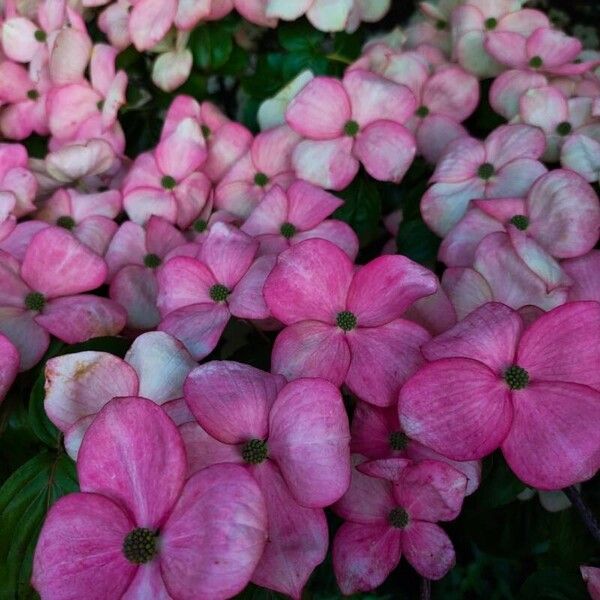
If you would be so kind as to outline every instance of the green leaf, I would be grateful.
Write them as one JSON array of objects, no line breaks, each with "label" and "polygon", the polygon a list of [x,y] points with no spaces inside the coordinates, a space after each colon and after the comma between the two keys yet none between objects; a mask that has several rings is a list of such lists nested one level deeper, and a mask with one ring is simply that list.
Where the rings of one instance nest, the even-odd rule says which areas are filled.
[{"label": "green leaf", "polygon": [[317,51],[321,51],[321,45],[325,37],[323,33],[310,26],[307,21],[299,20],[293,22],[284,24],[277,28],[277,33],[278,39],[282,47],[290,52]]},{"label": "green leaf", "polygon": [[52,504],[61,496],[78,490],[75,466],[72,460],[64,453],[57,454],[45,451],[30,460],[13,473],[0,489],[0,587],[2,598],[24,600],[37,597],[30,586],[33,553],[45,515]]},{"label": "green leaf", "polygon": [[213,71],[218,69],[227,63],[232,53],[234,45],[231,31],[228,25],[218,22],[200,25],[192,32],[189,43],[194,59],[195,65],[201,69],[207,71]]},{"label": "green leaf", "polygon": [[45,392],[44,388],[45,382],[45,373],[42,371],[36,380],[32,389],[29,400],[29,423],[32,431],[40,441],[51,448],[58,448],[61,443],[61,433],[50,421],[45,412],[44,406]]},{"label": "green leaf", "polygon": [[344,205],[337,209],[332,217],[346,222],[355,230],[363,246],[368,244],[377,237],[381,215],[381,198],[377,184],[370,178],[361,174],[344,190],[338,194],[344,201]]},{"label": "green leaf", "polygon": [[427,226],[421,218],[402,222],[397,235],[397,242],[398,252],[419,263],[432,269],[435,268],[439,246],[441,241]]},{"label": "green leaf", "polygon": [[528,578],[523,585],[518,593],[517,600],[585,600],[589,597],[586,591],[581,577],[577,570],[569,571],[564,571],[557,569],[545,569],[535,573]]}]

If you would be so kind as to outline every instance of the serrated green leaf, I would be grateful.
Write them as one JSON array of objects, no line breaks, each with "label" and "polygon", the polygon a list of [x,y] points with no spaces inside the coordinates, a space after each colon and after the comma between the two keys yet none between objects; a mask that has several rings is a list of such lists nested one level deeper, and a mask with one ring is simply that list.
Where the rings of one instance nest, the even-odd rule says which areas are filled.
[{"label": "serrated green leaf", "polygon": [[48,509],[59,498],[68,493],[77,491],[78,487],[74,462],[64,453],[55,453],[44,451],[30,460],[11,475],[0,489],[0,582],[1,598],[22,600],[36,597],[30,586],[32,559],[39,532]]}]

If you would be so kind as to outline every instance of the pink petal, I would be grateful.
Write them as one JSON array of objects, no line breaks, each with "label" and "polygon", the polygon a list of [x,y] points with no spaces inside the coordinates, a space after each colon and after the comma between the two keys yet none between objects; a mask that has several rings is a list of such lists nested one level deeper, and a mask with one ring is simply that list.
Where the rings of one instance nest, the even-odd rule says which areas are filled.
[{"label": "pink petal", "polygon": [[245,469],[236,465],[214,465],[194,475],[186,484],[176,505],[164,526],[161,538],[161,571],[167,587],[172,597],[189,599],[201,597],[220,599],[230,598],[243,590],[249,581],[260,559],[267,540],[267,509],[258,485]]},{"label": "pink petal", "polygon": [[444,531],[438,526],[432,523],[419,521],[411,524],[405,531],[402,540],[402,551],[406,559],[421,576],[434,580],[441,579],[454,565],[456,559],[454,549],[450,540]]},{"label": "pink petal", "polygon": [[486,34],[484,45],[486,51],[497,61],[511,68],[523,68],[527,67],[528,58],[526,44],[527,40],[526,37],[517,32],[497,30],[499,31],[491,31]]},{"label": "pink petal", "polygon": [[561,122],[568,121],[569,117],[567,100],[561,91],[551,86],[530,89],[521,96],[519,103],[521,118],[527,123],[541,128],[548,133],[553,132],[556,126]]},{"label": "pink petal", "polygon": [[516,360],[518,364],[523,366],[536,381],[545,381],[570,382],[588,385],[600,391],[600,378],[597,367],[600,362],[600,350],[594,342],[600,332],[600,304],[593,302],[571,302],[555,309],[544,315],[526,330],[520,342]]},{"label": "pink petal", "polygon": [[567,36],[564,32],[549,28],[539,28],[527,38],[527,52],[530,57],[538,56],[542,59],[544,68],[558,67],[573,61],[578,56],[582,49],[582,44],[578,39]]},{"label": "pink petal", "polygon": [[82,79],[91,56],[92,48],[92,43],[87,33],[76,29],[72,27],[68,27],[61,30],[56,37],[50,55],[49,66],[50,76],[54,84],[58,85],[62,85],[76,82]]},{"label": "pink petal", "polygon": [[396,407],[382,408],[371,405],[365,402],[359,401],[356,405],[352,419],[351,432],[351,452],[361,454],[370,459],[380,459],[387,458],[394,453],[390,441],[390,434],[399,429],[398,417]]},{"label": "pink petal", "polygon": [[129,31],[133,42],[136,48],[141,51],[150,49],[158,43],[166,35],[174,20],[177,8],[177,0],[140,0],[135,3],[129,17]]},{"label": "pink petal", "polygon": [[356,157],[360,159],[368,173],[376,179],[383,181],[392,181],[398,183],[402,178],[411,165],[416,153],[416,144],[413,134],[405,127],[392,121],[377,120],[366,126],[357,136],[353,151]]},{"label": "pink petal", "polygon": [[345,253],[338,247],[324,240],[313,239],[304,241],[281,254],[278,259],[277,264],[267,279],[264,288],[265,299],[273,315],[285,324],[291,324],[310,319],[318,319],[326,323],[333,323],[338,313],[345,310],[346,298],[353,274],[353,264]]},{"label": "pink petal", "polygon": [[250,153],[253,165],[259,171],[272,178],[277,175],[291,170],[291,156],[294,149],[300,140],[300,136],[287,126],[283,125],[261,133],[256,136],[252,145]]},{"label": "pink petal", "polygon": [[465,475],[449,464],[434,460],[422,460],[416,464],[410,465],[402,470],[399,481],[394,487],[394,496],[398,504],[407,511],[411,519],[433,522],[453,520],[459,515],[466,491],[467,479]]},{"label": "pink petal", "polygon": [[191,372],[185,383],[184,391],[187,404],[202,427],[211,435],[222,442],[230,444],[242,443],[251,439],[266,439],[268,434],[268,417],[270,409],[284,383],[283,377],[261,371],[251,366],[229,361],[214,361],[198,367]]},{"label": "pink petal", "polygon": [[127,265],[118,272],[111,282],[109,292],[110,298],[122,306],[127,311],[127,326],[135,330],[143,331],[155,328],[160,321],[160,315],[157,305],[157,299],[158,289],[155,275],[147,268],[137,265]]},{"label": "pink petal", "polygon": [[46,331],[35,322],[32,313],[21,308],[6,306],[0,306],[0,332],[10,339],[19,352],[20,358],[20,370],[22,371],[30,369],[38,363],[46,351],[50,341],[50,337]]},{"label": "pink petal", "polygon": [[138,567],[134,577],[129,586],[126,593],[122,596],[121,600],[137,600],[140,598],[151,598],[154,600],[172,600],[165,586],[161,571],[161,563],[158,561],[152,561],[149,563]]},{"label": "pink petal", "polygon": [[299,600],[302,590],[314,568],[323,561],[327,553],[328,539],[327,523],[324,512],[320,509],[305,508],[297,504],[291,496],[285,483],[273,463],[268,461],[253,469],[253,474],[259,485],[266,501],[268,521],[268,542],[257,568],[252,577],[252,581],[258,585],[289,595]]},{"label": "pink petal", "polygon": [[[304,506],[323,507],[330,505],[342,496],[350,484],[350,456],[349,449],[350,435],[347,417],[339,389],[327,381],[316,379],[299,379],[286,385],[275,400],[269,418],[269,457],[277,463],[294,499]],[[304,415],[304,419],[298,419],[299,412]]]},{"label": "pink petal", "polygon": [[287,217],[290,223],[302,230],[306,230],[314,228],[333,213],[337,209],[344,203],[339,198],[325,191],[318,187],[304,181],[299,180],[293,183],[290,187],[287,192],[289,207]]},{"label": "pink petal", "polygon": [[353,262],[355,260],[359,250],[359,241],[355,232],[347,223],[333,219],[329,219],[319,224],[314,228],[296,235],[291,239],[292,245],[302,242],[304,240],[316,238],[329,241],[335,244],[343,250]]},{"label": "pink petal", "polygon": [[294,97],[288,106],[286,113],[286,120],[290,127],[305,137],[316,140],[322,140],[335,139],[342,135],[344,126],[352,117],[349,98],[341,82],[335,79],[326,77],[316,77],[303,88],[298,95]]},{"label": "pink petal", "polygon": [[327,189],[342,190],[353,180],[359,169],[359,163],[352,155],[353,140],[349,137],[341,137],[330,140],[305,140],[299,143],[292,154],[292,162],[297,177],[313,184]]},{"label": "pink petal", "polygon": [[126,590],[138,567],[125,558],[122,548],[124,538],[136,527],[127,514],[115,503],[102,495],[74,493],[59,499],[50,509],[43,526],[35,551],[33,566],[32,584],[44,598],[72,598],[90,596],[91,590],[97,598],[119,598]]},{"label": "pink petal", "polygon": [[352,6],[352,0],[315,0],[312,4],[311,8],[307,11],[306,15],[313,26],[322,31],[341,31],[347,26],[347,22]]},{"label": "pink petal", "polygon": [[14,380],[17,374],[19,368],[20,358],[18,351],[8,338],[1,334],[0,335],[0,403],[1,403]]},{"label": "pink petal", "polygon": [[251,319],[267,319],[270,315],[270,311],[266,304],[263,292],[265,281],[275,265],[276,260],[275,256],[264,256],[257,258],[236,286],[228,299],[228,305],[232,314],[240,318]]},{"label": "pink petal", "polygon": [[348,595],[360,592],[368,592],[380,586],[399,563],[401,555],[401,532],[385,524],[370,525],[346,522],[340,528],[337,532],[333,544],[333,566],[338,584],[343,594]]},{"label": "pink petal", "polygon": [[450,117],[438,114],[430,114],[422,120],[422,121],[416,132],[416,136],[418,151],[426,160],[432,164],[438,163],[444,154],[449,144],[459,139],[468,135],[467,130],[453,119]]},{"label": "pink petal", "polygon": [[204,162],[206,155],[205,142],[198,122],[189,117],[179,123],[171,135],[161,140],[155,151],[156,161],[163,175],[171,176],[178,182],[197,169]]},{"label": "pink petal", "polygon": [[374,73],[360,69],[354,69],[346,72],[343,81],[343,85],[350,99],[352,112],[352,119],[363,128],[378,120],[392,121],[402,125],[411,116],[416,107],[416,99],[408,87],[393,82]]},{"label": "pink petal", "polygon": [[283,224],[288,221],[288,198],[285,191],[278,186],[273,186],[264,196],[262,200],[254,209],[245,221],[240,229],[245,233],[252,236],[267,234],[280,234],[280,229]]},{"label": "pink petal", "polygon": [[375,259],[359,269],[355,274],[349,289],[346,307],[356,316],[360,327],[376,327],[389,322],[399,317],[418,299],[433,294],[437,289],[438,284],[435,275],[427,269],[402,256],[383,256]]},{"label": "pink petal", "polygon": [[457,140],[449,145],[437,166],[431,181],[435,182],[452,183],[463,182],[476,176],[477,171],[480,165],[485,162],[486,158],[485,147],[481,142],[473,138],[466,137]]},{"label": "pink petal", "polygon": [[123,200],[125,210],[130,219],[136,224],[145,225],[152,216],[156,216],[161,217],[172,223],[176,222],[177,218],[177,205],[173,194],[162,189],[147,187],[139,187],[125,194]]},{"label": "pink petal", "polygon": [[200,360],[212,352],[216,346],[230,318],[230,312],[225,306],[213,303],[203,303],[184,306],[169,313],[161,322],[158,329],[167,332],[182,342],[195,360]]},{"label": "pink petal", "polygon": [[422,105],[428,108],[429,112],[449,117],[457,122],[461,122],[468,118],[475,110],[479,101],[479,84],[476,77],[460,68],[451,66],[437,72],[428,79],[424,86],[422,94]]},{"label": "pink petal", "polygon": [[399,412],[401,425],[406,434],[443,455],[454,460],[473,460],[485,456],[500,446],[511,426],[512,412],[509,388],[501,379],[482,363],[470,359],[458,358],[436,360],[424,366],[404,385],[400,392]]},{"label": "pink petal", "polygon": [[592,600],[596,600],[600,599],[600,568],[589,567],[585,566],[581,566],[580,569],[583,580],[587,584],[587,588]]},{"label": "pink petal", "polygon": [[57,227],[49,227],[41,231],[34,236],[26,252],[21,269],[22,278],[35,290],[49,297],[65,296],[94,289],[104,283],[107,273],[107,268],[105,262],[65,230]]},{"label": "pink petal", "polygon": [[425,357],[428,361],[457,357],[473,359],[486,365],[500,376],[506,368],[514,364],[516,349],[523,330],[523,322],[517,312],[502,304],[494,302],[490,302],[474,311],[448,331],[438,336],[424,346],[422,350]]},{"label": "pink petal", "polygon": [[513,160],[526,158],[537,159],[543,154],[546,143],[545,137],[542,131],[535,127],[517,124],[518,125],[508,125],[502,126],[494,130],[488,137],[485,142],[486,158],[498,170]]},{"label": "pink petal", "polygon": [[122,359],[107,353],[89,351],[70,354],[50,359],[46,364],[45,373],[46,378],[44,408],[51,421],[63,432],[82,418],[96,413],[114,397],[137,395],[139,389],[137,372]]},{"label": "pink petal", "polygon": [[[197,364],[192,358],[181,343],[167,333],[155,331],[143,334],[136,338],[125,356],[125,361],[133,367],[139,378],[139,395],[160,404],[183,397],[183,384],[188,374]],[[135,395],[129,394],[114,394],[116,395]]]},{"label": "pink petal", "polygon": [[357,328],[347,334],[347,342],[350,348],[351,361],[345,381],[346,385],[359,397],[365,401],[378,406],[390,406],[396,401],[399,388],[416,370],[424,362],[419,348],[430,339],[429,333],[419,325],[402,319],[398,319],[378,327]]},{"label": "pink petal", "polygon": [[600,251],[594,250],[586,255],[575,259],[570,259],[562,262],[561,265],[566,274],[574,281],[573,285],[569,290],[569,301],[588,300],[592,300],[600,302],[600,279],[597,275],[600,270]]},{"label": "pink petal", "polygon": [[592,183],[599,179],[600,171],[600,143],[593,139],[583,134],[575,134],[568,137],[561,149],[560,161],[562,166],[570,169],[576,172]]},{"label": "pink petal", "polygon": [[126,311],[118,304],[112,300],[91,295],[80,295],[52,299],[45,307],[42,313],[35,317],[36,322],[56,337],[70,344],[84,342],[94,337],[111,336],[117,335],[126,325]]},{"label": "pink petal", "polygon": [[595,474],[600,466],[600,433],[597,424],[600,414],[600,393],[586,386],[569,383],[533,381],[527,388],[513,392],[515,397],[513,425],[502,445],[503,453],[510,467],[520,479],[528,485],[541,489],[555,490],[589,479]]},{"label": "pink petal", "polygon": [[26,63],[30,62],[41,47],[40,43],[36,40],[35,35],[37,28],[35,24],[27,18],[18,16],[12,16],[4,21],[2,25],[2,50],[7,57],[15,61]]},{"label": "pink petal", "polygon": [[101,410],[85,435],[79,452],[77,465],[80,487],[82,491],[99,493],[118,502],[130,511],[137,525],[154,529],[162,527],[183,487],[186,471],[186,461],[183,443],[175,425],[161,408],[149,400],[135,397],[114,399]]},{"label": "pink petal", "polygon": [[458,320],[462,320],[475,309],[494,299],[491,289],[485,278],[472,268],[448,268],[444,273],[442,279],[442,287],[447,294],[455,310]]},{"label": "pink petal", "polygon": [[495,111],[509,120],[519,114],[519,101],[521,97],[527,90],[545,86],[549,83],[545,75],[527,70],[510,70],[504,72],[495,79],[492,84],[489,97],[491,106]]}]

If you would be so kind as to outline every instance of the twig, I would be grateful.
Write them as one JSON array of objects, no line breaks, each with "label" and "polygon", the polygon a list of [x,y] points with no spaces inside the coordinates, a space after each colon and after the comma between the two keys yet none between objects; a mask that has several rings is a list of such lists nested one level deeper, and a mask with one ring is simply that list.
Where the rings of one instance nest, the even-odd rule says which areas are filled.
[{"label": "twig", "polygon": [[575,486],[569,486],[563,490],[565,494],[579,513],[588,530],[597,542],[600,543],[600,523],[588,505],[584,501],[580,492]]}]

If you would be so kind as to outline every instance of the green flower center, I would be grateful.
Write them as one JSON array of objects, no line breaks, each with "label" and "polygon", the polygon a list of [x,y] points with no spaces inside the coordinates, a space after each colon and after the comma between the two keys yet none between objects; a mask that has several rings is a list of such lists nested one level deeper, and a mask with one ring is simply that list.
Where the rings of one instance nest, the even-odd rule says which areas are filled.
[{"label": "green flower center", "polygon": [[349,120],[344,126],[344,131],[345,135],[352,137],[355,137],[358,133],[360,128],[359,124],[355,121],[353,120]]},{"label": "green flower center", "polygon": [[343,311],[337,314],[336,321],[338,327],[345,331],[349,331],[353,329],[357,326],[357,318],[352,312],[348,311]]},{"label": "green flower center", "polygon": [[292,224],[288,222],[286,222],[281,226],[280,231],[281,235],[287,239],[289,239],[295,235],[297,231],[296,227]]},{"label": "green flower center", "polygon": [[47,39],[47,34],[42,30],[39,29],[34,32],[34,38],[39,42],[45,42]]},{"label": "green flower center", "polygon": [[543,64],[543,61],[541,57],[536,55],[531,58],[529,62],[529,66],[536,69],[540,68]]},{"label": "green flower center", "polygon": [[157,255],[153,253],[148,253],[144,258],[144,265],[149,268],[154,269],[160,266],[162,262],[161,258]]},{"label": "green flower center", "polygon": [[75,222],[73,218],[70,216],[64,215],[66,216],[62,216],[57,219],[56,224],[61,227],[68,230],[72,230],[75,226]]},{"label": "green flower center", "polygon": [[510,223],[514,225],[518,230],[524,231],[528,228],[529,224],[529,219],[527,216],[518,214],[514,216],[510,219]]},{"label": "green flower center", "polygon": [[27,97],[31,100],[37,100],[39,97],[39,93],[38,91],[34,89],[30,89],[27,93]]},{"label": "green flower center", "polygon": [[569,122],[566,121],[559,123],[556,128],[556,133],[561,136],[565,136],[571,133],[572,129],[572,125]]},{"label": "green flower center", "polygon": [[388,518],[391,525],[396,528],[402,529],[406,527],[408,523],[409,519],[408,513],[401,507],[396,507],[390,511]]},{"label": "green flower center", "polygon": [[408,444],[409,439],[404,432],[400,431],[394,431],[389,436],[389,442],[392,449],[396,451],[401,451],[405,450]]},{"label": "green flower center", "polygon": [[204,232],[207,229],[208,225],[207,221],[206,221],[202,219],[197,219],[193,224],[193,228],[195,232],[200,233]]},{"label": "green flower center", "polygon": [[24,302],[25,306],[28,310],[36,311],[40,311],[45,307],[46,301],[44,295],[38,292],[32,292],[26,295]]},{"label": "green flower center", "polygon": [[105,102],[104,100],[99,100],[96,105],[98,110],[101,111],[103,110]]},{"label": "green flower center", "polygon": [[508,385],[511,390],[518,390],[523,389],[528,386],[529,380],[529,375],[527,371],[521,367],[517,365],[513,365],[506,370],[504,374],[504,379]]},{"label": "green flower center", "polygon": [[268,453],[267,445],[265,441],[258,439],[251,439],[242,446],[242,458],[246,463],[255,465],[261,463],[267,459]]},{"label": "green flower center", "polygon": [[213,301],[218,303],[223,302],[229,297],[230,291],[227,287],[221,284],[215,284],[210,288],[209,293],[210,296]]},{"label": "green flower center", "polygon": [[447,27],[448,23],[444,20],[441,20],[441,19],[437,21],[435,25],[436,29],[440,30],[445,30]]},{"label": "green flower center", "polygon": [[483,163],[478,169],[478,175],[481,179],[488,180],[494,175],[495,171],[494,166],[490,163]]},{"label": "green flower center", "polygon": [[265,187],[269,182],[269,177],[264,173],[260,172],[255,175],[254,180],[255,184],[260,187]]},{"label": "green flower center", "polygon": [[204,125],[201,125],[201,131],[204,138],[207,139],[209,138],[211,134],[211,130],[208,126]]},{"label": "green flower center", "polygon": [[164,175],[161,180],[161,184],[163,188],[171,190],[171,189],[175,188],[177,182],[176,181],[173,177],[169,175]]},{"label": "green flower center", "polygon": [[485,24],[486,29],[490,30],[495,29],[498,23],[497,19],[493,17],[489,17],[491,18],[486,19],[484,24]]},{"label": "green flower center", "polygon": [[415,114],[419,117],[423,118],[427,116],[430,112],[427,106],[422,105],[417,109]]},{"label": "green flower center", "polygon": [[158,553],[157,541],[158,537],[157,532],[151,530],[146,528],[136,528],[127,534],[124,540],[122,549],[125,556],[131,563],[139,565],[150,562]]}]

